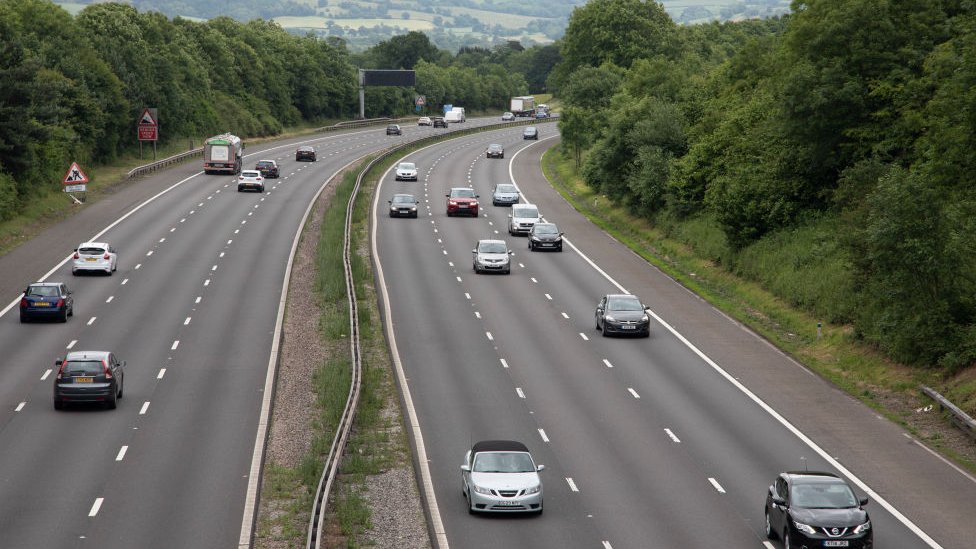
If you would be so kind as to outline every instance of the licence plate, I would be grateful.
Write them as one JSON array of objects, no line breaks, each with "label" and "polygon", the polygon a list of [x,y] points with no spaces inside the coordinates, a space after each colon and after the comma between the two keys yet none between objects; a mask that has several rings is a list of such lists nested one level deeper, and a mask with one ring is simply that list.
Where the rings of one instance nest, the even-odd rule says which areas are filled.
[{"label": "licence plate", "polygon": [[91,377],[77,377],[73,379],[75,383],[93,383],[93,378]]},{"label": "licence plate", "polygon": [[34,302],[33,305],[35,307],[50,307],[52,304],[48,302],[40,301],[38,302]]},{"label": "licence plate", "polygon": [[636,329],[636,326],[632,325],[624,325],[623,324],[622,329],[627,330],[632,330]]},{"label": "licence plate", "polygon": [[468,205],[466,204],[459,204],[458,208],[468,208]]},{"label": "licence plate", "polygon": [[848,547],[850,542],[846,540],[825,540],[823,547]]},{"label": "licence plate", "polygon": [[546,247],[551,247],[555,244],[551,243],[541,243],[541,246]]},{"label": "licence plate", "polygon": [[521,502],[515,501],[509,501],[505,500],[507,501],[501,501],[496,504],[499,506],[519,506]]},{"label": "licence plate", "polygon": [[98,261],[98,258],[93,257],[89,257],[85,259],[88,262],[94,262]]}]

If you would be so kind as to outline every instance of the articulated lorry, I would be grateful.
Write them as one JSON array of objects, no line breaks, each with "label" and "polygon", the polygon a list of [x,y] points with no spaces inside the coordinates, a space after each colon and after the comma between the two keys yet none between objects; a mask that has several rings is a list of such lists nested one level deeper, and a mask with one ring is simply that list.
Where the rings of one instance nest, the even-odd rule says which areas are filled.
[{"label": "articulated lorry", "polygon": [[520,96],[511,98],[509,111],[518,117],[531,117],[535,115],[535,105],[533,96]]},{"label": "articulated lorry", "polygon": [[242,168],[242,154],[244,145],[240,138],[230,133],[226,133],[207,139],[204,144],[204,170],[206,174],[218,174],[222,173],[234,175],[240,173]]}]

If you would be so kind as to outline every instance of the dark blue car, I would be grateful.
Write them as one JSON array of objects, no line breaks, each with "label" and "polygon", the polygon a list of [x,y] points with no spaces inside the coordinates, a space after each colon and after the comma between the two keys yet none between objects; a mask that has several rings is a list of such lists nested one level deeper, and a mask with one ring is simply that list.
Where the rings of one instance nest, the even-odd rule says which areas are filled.
[{"label": "dark blue car", "polygon": [[48,319],[66,322],[68,317],[73,315],[73,300],[72,293],[63,282],[45,282],[43,283],[34,283],[27,287],[20,303],[20,322],[27,322],[34,319]]}]

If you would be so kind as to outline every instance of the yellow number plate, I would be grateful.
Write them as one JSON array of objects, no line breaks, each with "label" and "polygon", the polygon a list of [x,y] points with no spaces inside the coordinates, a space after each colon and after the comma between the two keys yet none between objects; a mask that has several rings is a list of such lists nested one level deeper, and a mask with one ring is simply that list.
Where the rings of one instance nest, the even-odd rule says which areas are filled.
[{"label": "yellow number plate", "polygon": [[91,383],[93,382],[93,378],[91,377],[78,377],[74,378],[74,383]]}]

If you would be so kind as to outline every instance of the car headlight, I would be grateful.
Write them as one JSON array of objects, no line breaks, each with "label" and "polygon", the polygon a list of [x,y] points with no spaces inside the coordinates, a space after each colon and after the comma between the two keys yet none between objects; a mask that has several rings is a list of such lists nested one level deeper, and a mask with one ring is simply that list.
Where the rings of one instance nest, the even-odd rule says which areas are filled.
[{"label": "car headlight", "polygon": [[391,205],[390,210],[393,211],[397,211],[398,209],[399,208],[395,205]]},{"label": "car headlight", "polygon": [[642,323],[649,322],[649,318],[646,314],[642,316],[641,321]]},{"label": "car headlight", "polygon": [[472,485],[471,488],[473,490],[477,493],[485,495],[492,495],[492,493],[490,489],[485,487],[481,487],[477,485]]},{"label": "car headlight", "polygon": [[524,493],[525,495],[529,495],[538,493],[541,489],[541,484],[526,489]]},{"label": "car headlight", "polygon": [[605,315],[605,321],[615,322],[615,318],[613,316],[609,315]]},{"label": "car headlight", "polygon": [[816,535],[816,530],[812,526],[793,520],[794,524],[797,529],[804,533],[812,535]]},{"label": "car headlight", "polygon": [[411,206],[410,209],[412,211],[416,211],[417,209],[417,207],[415,206]]},{"label": "car headlight", "polygon": [[858,535],[863,534],[867,532],[871,529],[871,524],[869,520],[864,523],[854,528],[853,534]]}]

